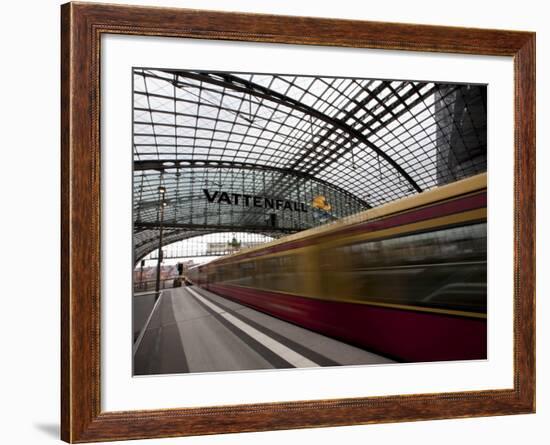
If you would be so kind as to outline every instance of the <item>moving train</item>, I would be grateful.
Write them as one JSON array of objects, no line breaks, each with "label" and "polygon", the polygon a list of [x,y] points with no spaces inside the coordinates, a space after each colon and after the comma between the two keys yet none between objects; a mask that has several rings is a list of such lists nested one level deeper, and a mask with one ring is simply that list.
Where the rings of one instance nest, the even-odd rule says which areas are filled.
[{"label": "moving train", "polygon": [[487,354],[487,225],[486,174],[481,174],[413,196],[404,198],[319,227],[294,234],[255,248],[242,251],[190,269],[187,276],[189,282],[223,296],[295,324],[402,362],[412,362],[485,359]]}]

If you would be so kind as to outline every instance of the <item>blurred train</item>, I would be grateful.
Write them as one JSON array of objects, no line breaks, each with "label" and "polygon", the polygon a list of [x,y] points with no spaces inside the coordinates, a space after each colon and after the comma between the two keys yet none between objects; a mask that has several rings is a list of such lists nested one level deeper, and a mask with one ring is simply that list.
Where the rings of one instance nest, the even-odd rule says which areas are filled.
[{"label": "blurred train", "polygon": [[486,174],[482,174],[371,209],[327,225],[297,233],[258,247],[227,256],[189,270],[186,278],[189,282],[264,312],[306,328],[403,362],[486,359],[487,271]]}]

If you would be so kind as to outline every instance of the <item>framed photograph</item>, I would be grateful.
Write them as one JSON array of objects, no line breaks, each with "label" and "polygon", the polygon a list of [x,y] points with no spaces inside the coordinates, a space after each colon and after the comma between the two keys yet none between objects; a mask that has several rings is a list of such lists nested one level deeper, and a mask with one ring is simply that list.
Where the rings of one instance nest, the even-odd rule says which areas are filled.
[{"label": "framed photograph", "polygon": [[535,412],[535,34],[524,32],[96,4],[69,3],[62,6],[62,383],[62,439],[70,443],[527,413]]}]

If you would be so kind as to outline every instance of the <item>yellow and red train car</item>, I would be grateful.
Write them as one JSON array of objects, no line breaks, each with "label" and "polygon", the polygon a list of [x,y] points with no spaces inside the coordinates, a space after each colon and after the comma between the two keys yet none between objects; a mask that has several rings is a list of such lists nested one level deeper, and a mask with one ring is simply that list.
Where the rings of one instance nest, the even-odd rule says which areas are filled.
[{"label": "yellow and red train car", "polygon": [[486,174],[482,174],[378,207],[324,226],[294,234],[256,248],[240,252],[191,269],[188,273],[189,281],[223,296],[293,323],[398,360],[407,362],[484,359],[487,353],[486,315],[487,311],[487,211]]}]

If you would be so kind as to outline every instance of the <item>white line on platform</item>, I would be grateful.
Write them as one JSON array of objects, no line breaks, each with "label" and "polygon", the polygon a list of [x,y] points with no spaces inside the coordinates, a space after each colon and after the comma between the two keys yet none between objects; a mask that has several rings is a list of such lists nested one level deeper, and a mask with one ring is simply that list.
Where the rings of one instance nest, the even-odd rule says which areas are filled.
[{"label": "white line on platform", "polygon": [[319,367],[320,365],[299,354],[291,349],[261,332],[251,326],[228,313],[222,308],[203,297],[193,290],[188,287],[186,289],[196,298],[204,304],[226,319],[226,320],[245,333],[256,340],[289,363],[296,367]]}]

